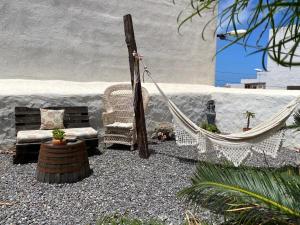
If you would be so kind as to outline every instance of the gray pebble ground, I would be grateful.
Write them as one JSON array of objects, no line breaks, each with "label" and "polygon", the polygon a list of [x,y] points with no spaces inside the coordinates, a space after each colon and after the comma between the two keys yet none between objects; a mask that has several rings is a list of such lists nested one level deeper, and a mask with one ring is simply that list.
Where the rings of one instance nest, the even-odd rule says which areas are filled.
[{"label": "gray pebble ground", "polygon": [[[176,192],[189,185],[191,176],[194,172],[196,160],[198,156],[196,148],[192,147],[177,147],[174,141],[156,144],[152,144],[149,146],[154,152],[148,160],[140,159],[137,151],[133,152],[122,150],[108,149],[101,155],[89,157],[90,165],[94,172],[91,176],[79,182],[71,184],[46,184],[37,182],[35,178],[36,163],[21,165],[13,165],[10,155],[0,154],[0,201],[10,201],[16,203],[11,206],[0,206],[0,225],[13,224],[35,224],[39,225],[46,224],[95,224],[98,217],[116,212],[123,213],[127,210],[131,216],[142,218],[159,218],[167,221],[167,223],[179,224],[188,206],[176,198]],[[299,153],[285,150],[281,152],[276,160],[267,158],[269,165],[295,164],[299,158]],[[257,165],[266,165],[263,155],[257,155],[247,159],[246,164]],[[210,153],[200,157],[205,160],[218,160],[215,153]],[[199,214],[204,218],[209,217],[209,212],[204,210]]]}]

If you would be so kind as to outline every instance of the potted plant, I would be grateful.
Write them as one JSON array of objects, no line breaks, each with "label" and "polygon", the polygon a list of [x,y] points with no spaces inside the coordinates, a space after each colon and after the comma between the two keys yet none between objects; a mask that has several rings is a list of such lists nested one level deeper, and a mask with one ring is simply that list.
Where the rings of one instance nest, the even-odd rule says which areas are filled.
[{"label": "potted plant", "polygon": [[172,140],[176,139],[175,138],[175,135],[173,127],[173,125],[168,122],[162,122],[158,124],[154,131],[154,132],[151,137],[153,138],[151,139],[157,139],[161,141]]},{"label": "potted plant", "polygon": [[202,123],[200,127],[201,127],[201,128],[213,133],[221,133],[217,126],[214,124],[210,124],[206,122],[204,123]]},{"label": "potted plant", "polygon": [[59,129],[54,129],[52,132],[53,137],[52,142],[55,145],[62,145],[66,144],[65,136],[65,132],[63,130]]},{"label": "potted plant", "polygon": [[255,118],[255,113],[248,111],[247,110],[244,114],[247,120],[247,127],[242,129],[244,130],[242,131],[247,131],[251,129],[250,126],[250,120],[251,118]]}]

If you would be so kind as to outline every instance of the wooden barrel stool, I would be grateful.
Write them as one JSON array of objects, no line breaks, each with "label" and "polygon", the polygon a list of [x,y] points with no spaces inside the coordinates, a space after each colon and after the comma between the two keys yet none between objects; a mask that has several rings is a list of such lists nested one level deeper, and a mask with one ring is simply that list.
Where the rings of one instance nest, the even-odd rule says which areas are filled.
[{"label": "wooden barrel stool", "polygon": [[69,142],[65,145],[54,145],[50,142],[46,142],[41,144],[38,161],[36,175],[37,180],[41,182],[52,183],[71,183],[79,181],[86,177],[90,175],[92,171],[89,166],[88,155],[86,149],[85,142],[80,140],[76,140],[75,142]]}]

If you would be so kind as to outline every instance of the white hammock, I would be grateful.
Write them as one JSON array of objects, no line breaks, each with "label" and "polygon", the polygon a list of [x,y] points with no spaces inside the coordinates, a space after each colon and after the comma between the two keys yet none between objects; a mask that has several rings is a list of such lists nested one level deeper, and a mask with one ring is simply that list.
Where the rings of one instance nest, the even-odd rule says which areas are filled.
[{"label": "white hammock", "polygon": [[286,121],[295,109],[300,100],[300,98],[295,99],[277,113],[267,120],[256,126],[250,130],[245,132],[235,133],[226,135],[213,133],[199,127],[194,123],[182,112],[176,106],[164,93],[158,85],[149,74],[148,74],[151,79],[168,104],[169,109],[173,117],[173,122],[175,127],[176,143],[181,146],[192,145],[196,145],[200,153],[204,153],[209,149],[211,149],[219,152],[219,156],[224,156],[236,166],[239,166],[246,157],[254,151],[260,153],[266,154],[275,158],[281,145],[284,133],[282,129],[285,125]]}]

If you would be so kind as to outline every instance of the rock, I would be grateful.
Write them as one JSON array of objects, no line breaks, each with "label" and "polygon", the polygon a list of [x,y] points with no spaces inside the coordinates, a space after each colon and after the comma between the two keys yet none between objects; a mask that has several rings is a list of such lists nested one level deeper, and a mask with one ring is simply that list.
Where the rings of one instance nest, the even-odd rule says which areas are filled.
[{"label": "rock", "polygon": [[[129,211],[131,216],[143,219],[152,218],[160,218],[169,223],[178,224],[183,220],[186,210],[192,210],[183,201],[177,198],[177,192],[190,185],[190,179],[193,174],[198,159],[218,163],[224,162],[224,158],[218,158],[216,152],[209,151],[205,154],[199,154],[195,146],[178,147],[173,140],[148,146],[156,152],[148,160],[140,159],[137,152],[126,151],[110,148],[101,155],[91,156],[89,160],[94,171],[93,175],[77,183],[53,185],[35,182],[36,163],[20,165],[12,165],[10,155],[0,155],[0,168],[1,174],[0,193],[1,199],[16,201],[15,205],[1,208],[0,219],[0,224],[15,224],[19,221],[26,225],[28,220],[34,224],[56,224],[52,221],[59,221],[59,224],[95,224],[97,218],[105,215]],[[257,166],[266,166],[266,161],[271,168],[290,164],[295,166],[298,153],[294,151],[287,151],[283,149],[275,159],[267,156],[266,160],[259,154],[254,154],[245,161],[244,165]],[[201,207],[196,215],[202,219],[220,219]]]}]

